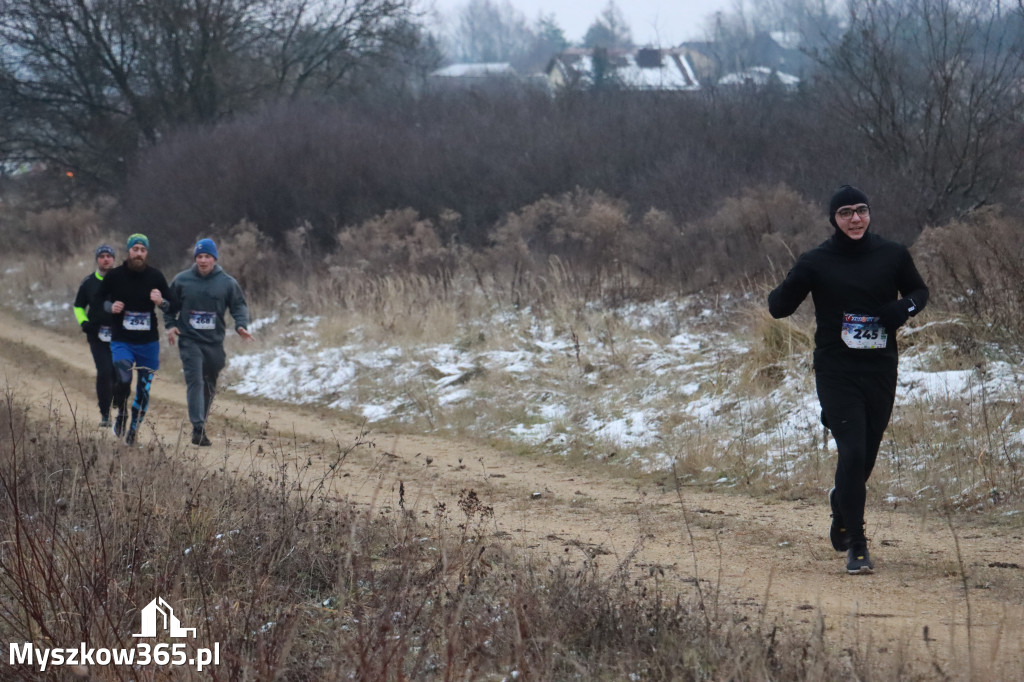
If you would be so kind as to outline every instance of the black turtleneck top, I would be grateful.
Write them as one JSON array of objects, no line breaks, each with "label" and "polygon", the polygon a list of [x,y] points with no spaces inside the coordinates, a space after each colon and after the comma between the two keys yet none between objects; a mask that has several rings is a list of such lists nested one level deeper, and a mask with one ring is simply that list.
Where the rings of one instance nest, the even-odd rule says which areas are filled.
[{"label": "black turtleneck top", "polygon": [[123,264],[112,269],[103,279],[100,289],[100,294],[107,302],[122,301],[125,307],[121,313],[112,315],[112,341],[139,344],[151,343],[160,339],[155,304],[149,299],[152,289],[158,289],[166,302],[165,311],[171,314],[176,313],[178,304],[161,271],[148,265],[141,271],[131,270],[126,259]]},{"label": "black turtleneck top", "polygon": [[926,306],[929,293],[906,247],[868,232],[859,240],[852,240],[836,228],[834,235],[817,247],[801,255],[785,279],[768,297],[769,311],[775,319],[793,314],[810,292],[814,303],[816,321],[814,367],[819,372],[897,371],[898,351],[894,331],[889,333],[884,348],[850,348],[842,336],[845,315],[876,316],[883,305],[901,297],[913,299],[915,315]]}]

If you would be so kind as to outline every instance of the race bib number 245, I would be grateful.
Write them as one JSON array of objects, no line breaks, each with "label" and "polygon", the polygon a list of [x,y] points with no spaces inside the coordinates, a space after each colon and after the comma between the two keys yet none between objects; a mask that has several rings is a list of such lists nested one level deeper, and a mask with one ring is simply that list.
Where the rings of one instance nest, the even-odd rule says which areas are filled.
[{"label": "race bib number 245", "polygon": [[852,349],[884,349],[887,344],[887,332],[877,316],[849,314],[844,314],[841,336],[846,346]]}]

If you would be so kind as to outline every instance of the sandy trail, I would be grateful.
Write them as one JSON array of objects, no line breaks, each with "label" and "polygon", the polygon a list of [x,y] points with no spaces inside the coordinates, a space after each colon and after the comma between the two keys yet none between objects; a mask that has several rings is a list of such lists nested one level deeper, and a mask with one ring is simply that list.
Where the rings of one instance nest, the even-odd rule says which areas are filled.
[{"label": "sandy trail", "polygon": [[[328,410],[299,408],[221,394],[210,419],[214,446],[199,452],[206,465],[246,470],[256,465],[271,474],[281,463],[275,456],[253,457],[250,434],[268,427],[294,461],[312,458],[313,468],[326,465],[334,454],[363,438],[375,444],[355,448],[342,464],[348,476],[336,480],[335,494],[361,504],[397,508],[399,480],[405,485],[405,508],[428,512],[440,501],[453,508],[461,490],[471,489],[494,510],[493,533],[538,557],[594,559],[607,568],[631,556],[641,580],[655,567],[663,570],[662,588],[693,594],[696,576],[708,603],[748,610],[752,616],[785,625],[810,627],[822,617],[827,639],[836,646],[865,650],[905,651],[918,671],[938,665],[954,679],[1024,680],[1024,539],[1020,530],[979,526],[950,528],[944,519],[869,508],[869,535],[877,570],[872,576],[847,576],[844,556],[832,551],[826,537],[828,510],[824,500],[777,501],[686,487],[678,494],[671,486],[567,467],[555,460],[542,463],[469,442],[375,432],[367,434]],[[0,311],[0,374],[20,400],[29,401],[37,417],[54,408],[68,412],[64,391],[84,427],[93,428],[98,417],[92,386],[94,371],[85,338],[69,338]],[[176,370],[167,370],[156,379],[142,440],[157,438],[173,448],[189,449],[183,386]],[[165,364],[176,351],[162,348]],[[968,577],[960,578],[958,555]]]}]

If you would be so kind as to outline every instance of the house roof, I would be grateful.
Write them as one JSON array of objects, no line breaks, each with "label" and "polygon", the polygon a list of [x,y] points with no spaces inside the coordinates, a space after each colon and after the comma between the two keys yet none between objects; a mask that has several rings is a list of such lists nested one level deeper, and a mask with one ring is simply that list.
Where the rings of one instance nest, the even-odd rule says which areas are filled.
[{"label": "house roof", "polygon": [[[700,89],[699,83],[683,50],[675,49],[642,48],[637,50],[607,50],[608,64],[618,82],[624,87],[642,90],[683,91]],[[573,48],[556,55],[545,71],[549,78],[556,86],[581,85],[591,85],[594,81],[594,50],[582,48]]]},{"label": "house roof", "polygon": [[511,65],[505,62],[486,62],[482,63],[463,63],[453,64],[430,73],[430,77],[439,78],[480,78],[513,77],[518,74]]},{"label": "house roof", "polygon": [[773,78],[777,78],[779,83],[786,89],[794,89],[800,84],[800,78],[790,74],[774,70],[764,66],[754,66],[741,71],[730,73],[718,79],[718,85],[732,86],[751,85],[760,87],[768,84]]}]

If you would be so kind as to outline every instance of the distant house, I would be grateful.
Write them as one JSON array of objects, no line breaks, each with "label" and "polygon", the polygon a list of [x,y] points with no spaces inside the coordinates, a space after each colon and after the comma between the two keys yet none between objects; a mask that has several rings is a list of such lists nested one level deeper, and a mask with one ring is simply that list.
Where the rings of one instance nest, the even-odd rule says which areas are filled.
[{"label": "distant house", "polygon": [[517,85],[520,81],[519,74],[509,63],[501,62],[491,62],[487,63],[465,63],[453,64],[430,73],[427,78],[427,87],[433,89],[499,89],[513,85]]},{"label": "distant house", "polygon": [[791,32],[776,31],[774,32],[761,32],[755,35],[748,47],[747,63],[767,67],[774,71],[800,75],[804,75],[807,69],[812,66],[812,60],[799,49],[801,35]]},{"label": "distant house", "polygon": [[776,83],[786,90],[794,91],[799,87],[800,79],[794,75],[778,71],[762,66],[755,66],[740,71],[727,74],[717,81],[718,86],[734,86],[763,87]]},{"label": "distant house", "polygon": [[795,87],[800,78],[805,77],[813,67],[813,61],[799,48],[801,35],[789,32],[760,32],[742,42],[693,41],[682,43],[679,49],[685,53],[699,79],[705,83],[722,83],[723,78],[727,79],[725,84],[748,83],[762,83],[765,74],[778,73],[782,84],[789,88]]},{"label": "distant house", "polygon": [[713,74],[721,72],[720,58],[716,46],[713,42],[701,41],[682,42],[678,48],[692,67],[697,79],[703,82],[712,82]]},{"label": "distant house", "polygon": [[684,52],[676,49],[643,48],[632,50],[611,50],[580,48],[571,48],[555,56],[544,71],[549,83],[555,89],[592,87],[605,79],[619,87],[639,90],[658,91],[692,91],[700,89],[700,85]]}]

